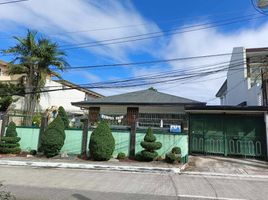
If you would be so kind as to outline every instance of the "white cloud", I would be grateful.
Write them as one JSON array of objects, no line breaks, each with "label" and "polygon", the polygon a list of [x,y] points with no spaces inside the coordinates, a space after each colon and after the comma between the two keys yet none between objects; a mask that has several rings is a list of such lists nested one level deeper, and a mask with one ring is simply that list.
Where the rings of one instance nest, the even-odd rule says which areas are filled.
[{"label": "white cloud", "polygon": [[[93,42],[114,38],[124,37],[132,35],[137,35],[159,30],[157,26],[152,22],[143,18],[134,8],[129,1],[122,2],[116,1],[95,1],[73,0],[67,2],[66,0],[34,0],[21,3],[6,5],[1,7],[0,17],[2,30],[9,31],[16,26],[25,27],[38,30],[44,33],[49,34],[62,33],[54,36],[66,42],[72,43]],[[150,41],[141,41],[139,42],[99,47],[94,47],[87,50],[114,59],[122,60],[127,58],[128,53],[137,51],[142,52],[149,52],[148,48],[151,48],[152,44]],[[101,31],[83,31],[104,28],[126,26],[130,24],[146,24],[146,26],[139,26]],[[83,32],[75,33],[64,33],[65,32],[74,32],[81,30]]]},{"label": "white cloud", "polygon": [[[169,42],[166,48],[163,49],[162,56],[165,58],[186,57],[204,55],[224,53],[228,53],[232,52],[233,47],[237,47],[242,46],[247,48],[266,47],[268,46],[268,22],[257,28],[244,28],[244,29],[227,33],[219,31],[216,28],[187,33],[179,35],[174,35]],[[165,92],[202,101],[205,101],[213,99],[209,104],[219,104],[218,100],[214,99],[216,93],[220,87],[224,80],[225,73],[219,73],[221,74],[211,75],[197,80],[189,81],[183,84],[181,83],[167,84],[163,86],[158,86],[159,90]],[[178,63],[174,62],[168,64],[174,69],[190,69],[190,67],[188,66],[210,64],[230,60],[230,55],[222,58],[218,57],[207,59],[201,59],[182,62]]]}]

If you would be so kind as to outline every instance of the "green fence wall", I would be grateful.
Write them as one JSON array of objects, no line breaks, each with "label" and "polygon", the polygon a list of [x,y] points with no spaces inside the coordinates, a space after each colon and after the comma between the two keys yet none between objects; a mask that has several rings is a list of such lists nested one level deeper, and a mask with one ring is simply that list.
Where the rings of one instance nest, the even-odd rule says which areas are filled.
[{"label": "green fence wall", "polygon": [[[158,151],[159,155],[163,155],[171,150],[175,146],[179,146],[182,151],[182,156],[188,155],[188,135],[175,135],[167,133],[157,133],[156,135],[157,141],[162,142],[162,148]],[[28,151],[30,150],[37,149],[39,133],[39,128],[21,127],[17,127],[18,136],[21,137],[20,145],[22,150]],[[65,143],[61,150],[62,152],[66,152],[69,154],[80,154],[81,150],[82,133],[82,129],[70,129],[65,131],[66,136]],[[129,130],[112,130],[112,133],[115,139],[116,144],[115,146],[115,150],[113,154],[115,157],[119,152],[123,152],[128,155],[130,140],[130,134]],[[136,136],[136,152],[143,150],[139,143],[143,140],[146,132],[141,132],[137,131]],[[91,135],[92,131],[88,131],[88,143]]]},{"label": "green fence wall", "polygon": [[39,133],[39,128],[33,128],[17,127],[18,138],[19,136],[21,139],[19,143],[20,143],[21,149],[25,151],[36,150],[38,145]]}]

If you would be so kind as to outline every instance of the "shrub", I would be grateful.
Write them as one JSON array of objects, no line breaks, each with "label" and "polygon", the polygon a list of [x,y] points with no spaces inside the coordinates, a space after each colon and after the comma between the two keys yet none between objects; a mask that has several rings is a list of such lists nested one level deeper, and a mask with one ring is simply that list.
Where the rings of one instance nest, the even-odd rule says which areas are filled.
[{"label": "shrub", "polygon": [[35,150],[31,150],[30,153],[32,155],[36,155],[37,153],[37,151]]},{"label": "shrub", "polygon": [[101,161],[105,161],[110,159],[113,153],[115,146],[115,141],[110,129],[107,123],[103,122],[100,122],[96,129],[92,132],[90,139],[89,145],[90,155],[94,160]]},{"label": "shrub", "polygon": [[20,153],[21,149],[20,148],[20,144],[18,142],[20,141],[20,137],[17,137],[16,126],[17,125],[13,122],[10,122],[6,131],[6,132],[5,136],[1,139],[0,144],[0,152],[3,153],[17,154]]},{"label": "shrub", "polygon": [[58,117],[59,115],[64,123],[64,125],[65,129],[69,128],[69,122],[70,124],[69,119],[64,108],[61,106],[60,106],[58,110]]},{"label": "shrub", "polygon": [[175,154],[181,154],[181,148],[179,147],[173,147],[171,152]]},{"label": "shrub", "polygon": [[64,127],[64,123],[61,118],[61,117],[57,116],[48,126],[48,127],[42,135],[41,138],[41,148],[44,153],[47,157],[52,157],[58,155],[61,149],[64,144],[65,136]]},{"label": "shrub", "polygon": [[137,152],[135,155],[135,160],[140,161],[142,161],[142,157],[141,152]]},{"label": "shrub", "polygon": [[126,157],[125,153],[121,152],[119,154],[118,152],[117,159],[125,159]]},{"label": "shrub", "polygon": [[176,154],[175,154],[171,152],[170,152],[166,154],[165,157],[165,161],[168,163],[175,163],[177,160],[177,158]]},{"label": "shrub", "polygon": [[148,129],[144,138],[144,141],[141,142],[141,146],[145,149],[141,151],[142,160],[145,161],[153,161],[158,155],[159,154],[155,151],[162,147],[162,144],[160,142],[156,142],[156,137],[155,137],[151,128],[148,128]]}]

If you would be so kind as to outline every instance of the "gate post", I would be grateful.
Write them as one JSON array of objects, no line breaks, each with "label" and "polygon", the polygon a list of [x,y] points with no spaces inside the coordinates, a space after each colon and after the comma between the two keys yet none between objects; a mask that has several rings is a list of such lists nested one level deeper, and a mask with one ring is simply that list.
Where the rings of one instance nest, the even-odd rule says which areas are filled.
[{"label": "gate post", "polygon": [[40,129],[39,133],[38,142],[37,151],[39,152],[41,151],[40,146],[41,148],[41,141],[42,135],[43,135],[46,128],[48,124],[48,118],[46,113],[42,116],[41,121]]},{"label": "gate post", "polygon": [[131,125],[130,136],[130,141],[129,154],[129,158],[135,158],[135,154],[136,138],[136,132],[137,124],[136,117],[137,116],[133,115],[133,121]]},{"label": "gate post", "polygon": [[83,119],[83,128],[82,139],[81,143],[82,141],[81,150],[81,158],[83,159],[87,159],[87,147],[88,135],[89,119],[87,118],[85,119]]}]

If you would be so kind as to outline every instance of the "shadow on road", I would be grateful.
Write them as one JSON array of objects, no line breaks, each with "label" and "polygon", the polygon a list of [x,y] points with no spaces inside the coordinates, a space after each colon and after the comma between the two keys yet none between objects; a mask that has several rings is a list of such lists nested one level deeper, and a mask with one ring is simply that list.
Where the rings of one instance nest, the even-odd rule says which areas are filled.
[{"label": "shadow on road", "polygon": [[84,196],[84,195],[79,194],[75,193],[77,194],[72,194],[72,196],[76,198],[78,200],[91,200],[91,199]]}]

